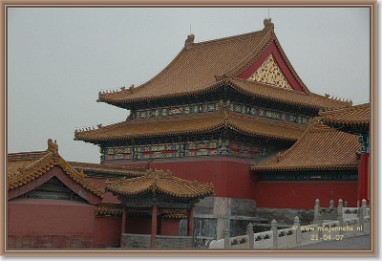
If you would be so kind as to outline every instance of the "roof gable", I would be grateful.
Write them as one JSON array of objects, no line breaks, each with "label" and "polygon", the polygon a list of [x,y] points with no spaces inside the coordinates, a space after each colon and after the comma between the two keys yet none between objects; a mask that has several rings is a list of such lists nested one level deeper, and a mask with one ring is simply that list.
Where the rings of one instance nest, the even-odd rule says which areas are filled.
[{"label": "roof gable", "polygon": [[48,181],[53,177],[57,177],[59,180],[76,193],[90,203],[97,203],[102,198],[103,190],[95,186],[82,172],[78,172],[67,163],[58,153],[58,145],[50,139],[48,141],[48,150],[40,152],[20,153],[8,154],[7,171],[8,197],[10,200],[34,189]]},{"label": "roof gable", "polygon": [[42,184],[18,197],[34,198],[39,199],[44,199],[65,200],[72,200],[76,201],[85,202],[85,200],[76,193],[62,182],[58,177],[54,176]]},{"label": "roof gable", "polygon": [[288,81],[277,64],[273,55],[271,53],[268,57],[259,68],[257,68],[255,72],[248,78],[251,81],[256,81],[265,83],[273,85],[280,88],[283,88],[292,90],[292,88]]},{"label": "roof gable", "polygon": [[290,64],[283,55],[276,43],[275,39],[261,54],[257,59],[250,63],[247,69],[246,69],[236,76],[241,79],[247,79],[252,81],[256,81],[266,83],[278,87],[296,91],[301,92],[305,92],[309,93],[309,90],[304,86],[302,82],[297,80],[297,75]]}]

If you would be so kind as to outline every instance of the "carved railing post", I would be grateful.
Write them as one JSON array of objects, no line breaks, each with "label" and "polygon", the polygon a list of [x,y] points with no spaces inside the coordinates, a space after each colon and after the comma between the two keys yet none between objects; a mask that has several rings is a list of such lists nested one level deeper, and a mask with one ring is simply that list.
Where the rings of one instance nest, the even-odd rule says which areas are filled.
[{"label": "carved railing post", "polygon": [[320,241],[321,241],[321,240],[323,237],[323,221],[320,213],[319,213],[315,224],[317,224],[318,225],[317,230],[318,230],[317,232],[317,236]]},{"label": "carved railing post", "polygon": [[300,221],[298,216],[297,215],[294,219],[294,222],[293,227],[295,231],[296,235],[296,246],[300,246],[301,244],[301,226]]},{"label": "carved railing post", "polygon": [[313,223],[316,224],[317,224],[318,217],[320,214],[320,203],[319,199],[317,199],[315,200],[314,211],[314,219]]},{"label": "carved railing post", "polygon": [[[337,221],[339,221],[339,226],[342,227],[343,227],[344,223],[343,216],[343,203],[342,199],[340,199],[338,200],[337,213]],[[342,234],[342,230],[340,230],[341,235]]]},{"label": "carved railing post", "polygon": [[253,227],[252,223],[249,223],[247,226],[246,233],[248,237],[248,247],[249,249],[253,249],[254,247],[254,234]]},{"label": "carved railing post", "polygon": [[278,244],[278,235],[277,222],[274,218],[271,222],[271,230],[273,234],[273,248],[277,248]]},{"label": "carved railing post", "polygon": [[329,203],[329,207],[330,209],[334,209],[335,208],[334,204],[334,200],[330,200]]},{"label": "carved railing post", "polygon": [[363,233],[365,230],[365,217],[367,214],[367,203],[365,199],[362,200],[362,205],[360,210],[359,221],[359,225],[361,229],[360,229]]}]

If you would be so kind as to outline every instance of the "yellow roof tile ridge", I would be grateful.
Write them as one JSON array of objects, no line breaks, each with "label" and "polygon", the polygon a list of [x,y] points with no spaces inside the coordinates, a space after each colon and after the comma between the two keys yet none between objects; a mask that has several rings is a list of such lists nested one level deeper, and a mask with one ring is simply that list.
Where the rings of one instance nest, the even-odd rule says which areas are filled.
[{"label": "yellow roof tile ridge", "polygon": [[361,108],[365,108],[370,107],[370,103],[363,103],[361,104],[350,106],[340,108],[332,109],[324,111],[320,111],[319,114],[319,116],[323,116],[335,114],[342,112],[350,112],[355,110],[359,110]]},{"label": "yellow roof tile ridge", "polygon": [[246,33],[238,34],[220,38],[205,41],[197,43],[194,43],[193,46],[200,45],[209,44],[213,44],[226,42],[235,41],[242,39],[246,39],[249,37],[255,37],[266,33],[271,30],[272,32],[274,28],[274,24],[272,23],[270,18],[266,19],[265,18],[263,22],[264,22],[264,28],[260,30]]},{"label": "yellow roof tile ridge", "polygon": [[35,160],[49,153],[47,150],[43,150],[45,151],[40,151],[22,152],[12,153],[8,153],[7,158],[8,161],[12,161],[29,160]]},{"label": "yellow roof tile ridge", "polygon": [[243,59],[232,68],[228,71],[225,74],[229,76],[236,76],[247,69],[252,63],[253,61],[257,59],[266,48],[273,42],[275,35],[273,31],[266,30],[261,40],[253,50],[246,55]]},{"label": "yellow roof tile ridge", "polygon": [[306,93],[310,94],[311,92],[299,76],[292,65],[282,47],[276,35],[275,34],[274,40],[278,49],[279,50],[281,55],[285,61],[285,62],[287,65],[293,76],[296,80],[299,83]]},{"label": "yellow roof tile ridge", "polygon": [[167,66],[166,66],[158,73],[153,77],[147,81],[145,82],[144,82],[136,87],[134,87],[134,84],[131,88],[127,89],[124,89],[120,91],[113,93],[109,93],[99,94],[99,100],[102,101],[101,96],[108,96],[108,94],[111,94],[111,96],[118,96],[119,94],[124,92],[128,94],[132,93],[136,93],[138,90],[138,92],[155,79],[162,75],[162,73],[169,69],[176,61],[180,59],[180,58],[186,51],[186,47],[183,47],[177,55],[171,60]]},{"label": "yellow roof tile ridge", "polygon": [[209,40],[204,41],[195,43],[192,44],[189,50],[191,50],[198,47],[203,47],[206,45],[220,44],[224,44],[228,42],[235,42],[239,40],[247,40],[247,38],[259,36],[262,34],[264,34],[264,30],[262,29],[263,30],[249,32],[240,34],[232,35],[220,38]]},{"label": "yellow roof tile ridge", "polygon": [[278,162],[283,158],[294,150],[297,146],[304,141],[305,137],[306,136],[311,132],[314,127],[313,124],[308,124],[307,128],[306,129],[298,140],[288,149],[282,153],[278,153],[276,156],[277,163]]}]

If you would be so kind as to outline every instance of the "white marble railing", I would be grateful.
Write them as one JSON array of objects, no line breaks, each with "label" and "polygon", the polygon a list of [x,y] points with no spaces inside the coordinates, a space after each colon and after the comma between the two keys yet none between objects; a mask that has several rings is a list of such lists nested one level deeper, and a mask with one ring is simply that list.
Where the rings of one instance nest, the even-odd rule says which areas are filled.
[{"label": "white marble railing", "polygon": [[273,232],[271,231],[266,231],[264,232],[255,233],[254,236],[254,244],[253,248],[256,249],[263,249],[272,248],[273,246]]},{"label": "white marble railing", "polygon": [[[370,211],[366,206],[366,201],[363,201],[361,209],[353,208],[344,208],[351,209],[345,216],[340,200],[338,220],[323,220],[315,217],[314,224],[301,226],[298,217],[295,217],[293,226],[281,229],[277,229],[277,223],[274,219],[271,223],[271,230],[258,233],[253,233],[252,223],[248,225],[246,235],[229,238],[226,231],[223,239],[216,240],[212,240],[209,245],[209,249],[221,249],[225,248],[242,249],[268,249],[277,248],[281,249],[290,248],[332,240],[341,240],[346,236],[370,234]],[[316,204],[315,211],[318,208]]]}]

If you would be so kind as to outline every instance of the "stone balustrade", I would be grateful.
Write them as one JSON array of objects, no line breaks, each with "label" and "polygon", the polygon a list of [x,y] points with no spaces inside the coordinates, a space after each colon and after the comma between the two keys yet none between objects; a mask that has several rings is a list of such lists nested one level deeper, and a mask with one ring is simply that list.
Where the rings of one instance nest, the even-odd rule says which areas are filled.
[{"label": "stone balustrade", "polygon": [[[212,240],[209,245],[209,249],[283,249],[294,248],[299,246],[317,243],[325,241],[341,240],[345,237],[370,233],[370,212],[366,204],[366,200],[362,200],[362,206],[357,211],[357,216],[354,212],[354,208],[343,207],[341,198],[336,209],[334,206],[334,202],[330,202],[330,211],[322,212],[319,204],[319,200],[315,200],[315,216],[313,224],[301,226],[299,217],[295,216],[293,225],[289,228],[277,229],[277,220],[272,220],[271,225],[271,230],[258,233],[253,233],[253,224],[248,224],[246,235],[229,238],[227,231],[225,231],[223,239],[217,240]],[[336,216],[334,220],[328,220],[325,218]],[[347,210],[351,210],[350,214]]]}]

